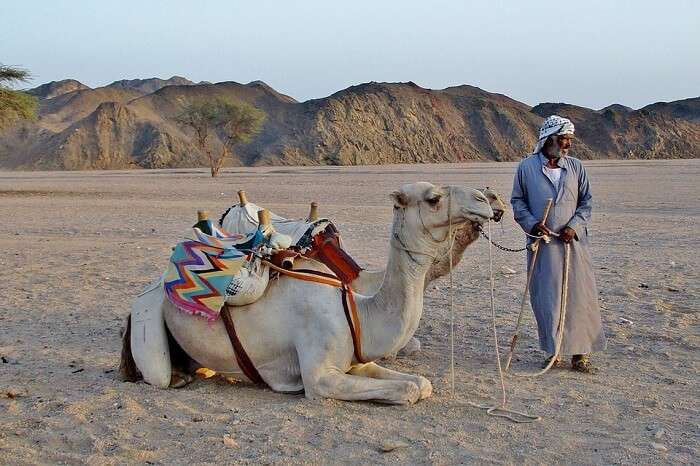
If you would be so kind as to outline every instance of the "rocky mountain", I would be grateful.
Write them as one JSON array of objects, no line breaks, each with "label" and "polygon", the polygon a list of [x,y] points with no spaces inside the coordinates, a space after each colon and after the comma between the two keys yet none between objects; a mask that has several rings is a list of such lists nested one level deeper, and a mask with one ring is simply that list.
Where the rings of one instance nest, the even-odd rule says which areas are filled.
[{"label": "rocky mountain", "polygon": [[193,82],[185,78],[177,76],[174,76],[166,80],[155,78],[142,79],[122,80],[116,81],[106,86],[109,87],[132,90],[145,94],[150,94],[166,86],[179,85],[193,85]]},{"label": "rocky mountain", "polygon": [[27,91],[30,94],[42,99],[49,99],[78,90],[91,89],[87,86],[74,79],[65,79],[67,80],[56,81],[52,81]]},{"label": "rocky mountain", "polygon": [[576,128],[576,140],[573,152],[577,157],[586,159],[599,158],[685,158],[700,157],[700,124],[684,118],[676,118],[668,114],[650,111],[646,107],[640,110],[608,109],[599,113],[587,108],[564,104],[550,104],[539,104],[533,108],[532,112],[543,117],[553,114],[563,115],[571,119]]},{"label": "rocky mountain", "polygon": [[667,117],[679,118],[692,121],[700,124],[700,97],[670,102],[660,102],[646,106],[641,110],[645,110],[650,113],[662,114]]},{"label": "rocky mountain", "polygon": [[[472,160],[518,160],[534,146],[536,134],[543,117],[554,113],[571,118],[577,127],[577,137],[572,155],[582,158],[661,158],[700,157],[700,98],[651,105],[635,110],[616,104],[597,110],[560,103],[539,104],[534,108],[505,96],[466,85],[437,90],[422,88],[413,83],[366,83],[351,87],[324,98],[298,102],[260,81],[243,84],[232,82],[194,84],[183,78],[174,77],[169,80],[152,79],[119,81],[94,90],[69,80],[40,86],[32,91],[41,98],[39,120],[23,124],[0,136],[0,167],[32,169],[102,169],[135,167],[154,168],[202,166],[204,160],[189,136],[173,121],[185,101],[221,98],[246,102],[264,111],[266,118],[262,131],[248,144],[237,148],[232,164],[239,165],[281,164],[331,164],[335,165],[452,162]],[[215,137],[211,143],[219,147],[221,142]]]},{"label": "rocky mountain", "polygon": [[630,112],[634,110],[635,109],[619,104],[612,104],[603,108],[597,112],[602,113],[608,110],[614,111],[625,112]]},{"label": "rocky mountain", "polygon": [[93,113],[100,104],[108,102],[126,103],[143,95],[137,91],[126,89],[106,87],[92,89],[88,88],[62,94],[52,98],[39,100],[39,117],[38,126],[55,132],[59,132]]}]

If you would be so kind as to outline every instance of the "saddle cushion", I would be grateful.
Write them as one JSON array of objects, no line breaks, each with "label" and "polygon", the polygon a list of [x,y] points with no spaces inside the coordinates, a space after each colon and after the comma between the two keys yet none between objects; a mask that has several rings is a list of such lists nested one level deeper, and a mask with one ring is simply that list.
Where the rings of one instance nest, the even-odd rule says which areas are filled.
[{"label": "saddle cushion", "polygon": [[171,303],[180,309],[191,314],[203,316],[211,320],[216,320],[227,298],[227,290],[235,278],[240,275],[249,257],[248,252],[259,247],[263,240],[262,234],[258,231],[248,235],[236,234],[232,235],[209,224],[211,235],[205,233],[196,227],[191,229],[188,239],[177,244],[173,250],[164,279],[164,288],[167,296]]}]

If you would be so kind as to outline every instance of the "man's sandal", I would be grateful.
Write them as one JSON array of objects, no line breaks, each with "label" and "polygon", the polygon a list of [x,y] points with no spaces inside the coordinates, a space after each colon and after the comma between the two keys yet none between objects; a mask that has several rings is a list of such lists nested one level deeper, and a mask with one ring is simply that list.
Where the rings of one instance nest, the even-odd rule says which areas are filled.
[{"label": "man's sandal", "polygon": [[592,365],[588,356],[586,355],[573,355],[571,362],[571,370],[578,372],[590,374],[595,373],[598,369]]},{"label": "man's sandal", "polygon": [[[543,370],[545,368],[546,368],[554,357],[554,355],[552,355],[547,358],[542,365]],[[552,368],[554,368],[558,366],[560,364],[561,360],[558,356],[552,366]]]}]

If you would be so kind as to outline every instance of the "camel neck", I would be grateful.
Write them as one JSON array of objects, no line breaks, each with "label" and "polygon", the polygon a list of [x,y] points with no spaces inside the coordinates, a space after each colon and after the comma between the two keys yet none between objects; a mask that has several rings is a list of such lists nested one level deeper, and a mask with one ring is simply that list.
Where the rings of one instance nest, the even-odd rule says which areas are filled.
[{"label": "camel neck", "polygon": [[[410,245],[402,243],[390,245],[388,263],[381,287],[374,296],[358,300],[358,310],[362,328],[362,344],[364,357],[370,360],[379,358],[395,352],[406,344],[418,326],[423,309],[423,288],[426,273],[432,262],[436,247],[428,241],[420,241]],[[399,230],[395,219],[392,234]]]}]

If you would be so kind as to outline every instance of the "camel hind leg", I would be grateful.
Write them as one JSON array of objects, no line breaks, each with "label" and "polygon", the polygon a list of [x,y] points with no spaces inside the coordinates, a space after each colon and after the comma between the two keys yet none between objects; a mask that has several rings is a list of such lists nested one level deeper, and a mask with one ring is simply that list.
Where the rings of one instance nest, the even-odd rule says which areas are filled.
[{"label": "camel hind leg", "polygon": [[[193,374],[200,365],[186,354],[168,331],[168,348],[170,353],[171,369],[169,388],[180,388],[193,381]],[[134,383],[144,378],[137,366],[132,353],[131,336],[132,329],[131,314],[127,317],[125,327],[122,336],[122,350],[119,368],[119,372],[123,381]],[[145,381],[152,383],[153,379]],[[166,388],[161,382],[161,388]]]},{"label": "camel hind leg", "polygon": [[145,382],[160,388],[166,388],[170,386],[172,371],[168,334],[163,317],[162,306],[165,299],[163,288],[155,283],[134,300],[130,316],[130,339],[131,353],[135,363]]}]

